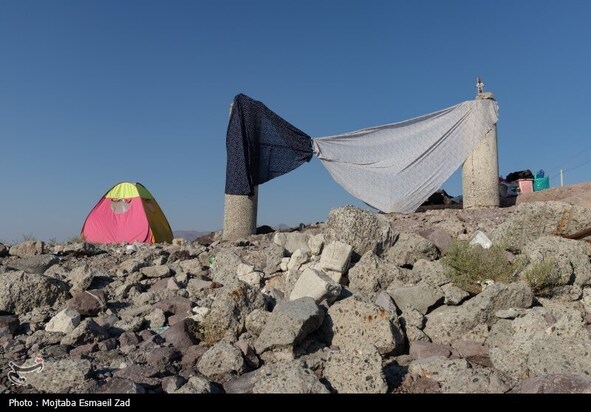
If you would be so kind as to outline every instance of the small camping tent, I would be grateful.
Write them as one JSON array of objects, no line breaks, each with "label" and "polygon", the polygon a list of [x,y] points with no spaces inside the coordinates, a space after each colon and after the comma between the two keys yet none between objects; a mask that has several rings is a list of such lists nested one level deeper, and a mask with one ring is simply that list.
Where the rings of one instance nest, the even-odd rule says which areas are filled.
[{"label": "small camping tent", "polygon": [[139,183],[122,182],[111,188],[99,201],[89,214],[82,227],[81,236],[85,241],[93,243],[114,243],[125,242],[132,243],[136,241],[146,243],[172,242],[173,236],[170,226],[164,214],[153,196],[144,186]]}]

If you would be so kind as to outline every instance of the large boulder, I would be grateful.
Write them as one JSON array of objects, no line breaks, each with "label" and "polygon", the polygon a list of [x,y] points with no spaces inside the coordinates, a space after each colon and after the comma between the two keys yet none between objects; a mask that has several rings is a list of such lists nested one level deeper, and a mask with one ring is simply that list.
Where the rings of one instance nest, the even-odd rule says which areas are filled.
[{"label": "large boulder", "polygon": [[243,263],[241,258],[232,250],[224,249],[216,254],[212,269],[211,268],[210,275],[212,280],[230,288],[239,287],[241,283],[237,275],[238,266]]},{"label": "large boulder", "polygon": [[397,287],[393,284],[387,291],[393,299],[396,306],[404,312],[408,306],[417,310],[423,315],[427,314],[430,309],[442,303],[444,299],[444,294],[439,290],[431,286],[424,284],[417,284],[417,285]]},{"label": "large boulder", "polygon": [[518,205],[515,210],[506,220],[495,227],[491,232],[489,237],[495,243],[501,243],[520,250],[528,243],[542,236],[553,235],[573,234],[591,226],[591,209],[584,208],[557,201],[550,201],[546,202],[540,202],[526,203]]},{"label": "large boulder", "polygon": [[87,360],[81,359],[77,360],[65,358],[56,360],[46,360],[43,364],[43,370],[38,373],[30,373],[26,374],[26,379],[27,383],[39,391],[49,393],[83,393],[80,387],[89,376],[91,372],[91,363]]},{"label": "large boulder", "polygon": [[332,336],[331,342],[342,350],[352,352],[366,349],[370,345],[375,346],[381,355],[394,354],[400,353],[404,347],[404,337],[396,315],[373,304],[352,297],[337,302],[331,306],[328,312],[328,318],[325,322],[325,332]]},{"label": "large boulder", "polygon": [[200,325],[201,339],[209,344],[213,344],[222,339],[226,339],[230,341],[235,341],[239,335],[245,328],[245,320],[249,313],[256,309],[261,309],[265,307],[265,303],[263,295],[257,290],[239,281],[240,286],[233,288],[226,287],[218,289],[215,299],[212,304],[209,311],[204,317]]},{"label": "large boulder", "polygon": [[364,254],[370,251],[380,255],[392,245],[395,240],[395,236],[388,221],[379,215],[358,208],[354,206],[349,205],[344,207],[333,209],[330,212],[326,223],[327,227],[326,238],[327,242],[334,241],[339,241],[351,246],[353,251],[352,260],[357,260]]},{"label": "large boulder", "polygon": [[549,375],[529,378],[521,382],[510,391],[510,393],[560,393],[564,394],[569,393],[591,393],[591,377],[571,374],[551,374]]},{"label": "large boulder", "polygon": [[318,307],[313,298],[309,297],[303,297],[296,300],[280,303],[269,316],[264,328],[255,342],[255,348],[258,354],[270,349],[291,349],[306,337],[320,327],[324,318],[324,312]]},{"label": "large boulder", "polygon": [[279,362],[263,366],[257,372],[256,381],[252,389],[252,393],[298,394],[321,393],[329,393],[328,389],[321,383],[315,373],[301,361],[297,360],[286,363]]},{"label": "large boulder", "polygon": [[20,258],[30,256],[39,255],[43,254],[44,250],[44,242],[33,240],[25,241],[11,246],[9,252],[10,256],[22,257]]},{"label": "large boulder", "polygon": [[450,344],[461,337],[479,324],[491,324],[497,321],[495,314],[498,310],[512,308],[526,308],[531,307],[533,300],[533,294],[529,286],[524,282],[515,282],[508,284],[498,283],[487,287],[483,292],[457,307],[443,306],[436,309],[427,315],[427,322],[424,332],[436,343]]},{"label": "large boulder", "polygon": [[24,271],[28,273],[42,274],[48,269],[59,262],[58,258],[52,255],[32,255],[23,257],[12,262],[9,266],[15,269]]},{"label": "large boulder", "polygon": [[413,361],[408,367],[408,371],[411,376],[434,379],[440,386],[441,392],[446,393],[504,393],[510,388],[495,371],[488,368],[476,368],[472,369],[466,360],[462,359],[449,359],[445,357],[437,356],[436,356]]},{"label": "large boulder", "polygon": [[382,358],[374,346],[369,345],[362,351],[349,352],[347,351],[334,351],[330,353],[324,365],[323,376],[332,389],[339,393],[386,393],[388,388],[382,368]]},{"label": "large boulder", "polygon": [[391,263],[386,261],[370,251],[364,254],[361,258],[348,272],[349,288],[352,292],[368,301],[372,301],[376,298],[376,294],[381,290],[385,290],[400,274],[401,269]]},{"label": "large boulder", "polygon": [[205,376],[215,381],[221,381],[230,379],[234,375],[239,374],[245,369],[245,363],[241,351],[235,346],[226,342],[218,342],[204,353],[197,364],[197,369]]},{"label": "large boulder", "polygon": [[587,245],[583,242],[564,238],[556,236],[542,236],[526,244],[524,248],[525,253],[531,263],[530,267],[544,261],[552,261],[554,264],[554,273],[551,274],[552,278],[556,280],[556,286],[561,285],[574,284],[578,286],[585,286],[591,284],[591,264]]},{"label": "large boulder", "polygon": [[20,271],[16,272],[12,271],[0,275],[0,311],[18,314],[26,313],[38,307],[47,306],[51,306],[57,302],[64,301],[68,294],[68,285],[57,279],[38,274],[31,274]]},{"label": "large boulder", "polygon": [[401,232],[395,244],[387,250],[385,257],[388,260],[401,267],[412,266],[420,259],[431,260],[435,260],[440,256],[440,252],[436,246],[430,241],[420,235],[410,232]]}]

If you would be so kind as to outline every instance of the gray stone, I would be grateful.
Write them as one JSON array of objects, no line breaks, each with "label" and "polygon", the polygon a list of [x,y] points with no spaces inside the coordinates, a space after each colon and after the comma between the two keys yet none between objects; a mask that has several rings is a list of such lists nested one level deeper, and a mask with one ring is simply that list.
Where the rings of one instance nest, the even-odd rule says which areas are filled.
[{"label": "gray stone", "polygon": [[340,294],[342,289],[341,285],[337,283],[327,275],[324,273],[308,267],[298,278],[290,295],[290,300],[295,300],[304,297],[312,297],[318,304],[325,299],[333,302]]},{"label": "gray stone", "polygon": [[256,309],[247,315],[245,322],[245,326],[247,331],[254,337],[258,337],[263,330],[267,321],[272,313],[262,309]]},{"label": "gray stone", "polygon": [[105,253],[105,250],[99,246],[100,245],[84,242],[73,242],[60,245],[56,245],[54,248],[54,253],[61,253],[66,255],[83,256],[95,256],[100,254]]},{"label": "gray stone", "polygon": [[308,243],[308,245],[310,249],[310,254],[313,255],[320,255],[323,249],[325,242],[325,238],[323,233],[318,234],[309,236]]},{"label": "gray stone", "polygon": [[58,258],[52,255],[35,255],[33,256],[26,256],[12,262],[9,266],[13,268],[18,270],[22,270],[28,273],[42,274],[48,269],[59,262]]},{"label": "gray stone", "polygon": [[167,265],[158,265],[154,266],[143,267],[140,271],[143,275],[149,278],[159,278],[172,276],[172,273],[170,269]]},{"label": "gray stone", "polygon": [[54,360],[45,360],[43,370],[38,373],[30,373],[26,374],[26,382],[39,391],[50,393],[65,393],[67,392],[76,393],[78,388],[90,374],[91,370],[91,363],[87,360],[76,360],[68,358]]},{"label": "gray stone", "polygon": [[399,319],[401,323],[405,328],[411,326],[421,329],[423,329],[425,324],[426,319],[421,312],[414,308],[409,306],[407,306],[402,309],[402,314]]},{"label": "gray stone", "polygon": [[18,317],[11,315],[0,315],[0,336],[6,333],[12,336],[16,331],[20,325]]},{"label": "gray stone", "polygon": [[8,272],[0,275],[0,311],[18,314],[29,312],[35,308],[43,306],[50,306],[58,302],[64,301],[67,295],[68,286],[65,283],[53,278],[37,274],[28,274],[24,272]]},{"label": "gray stone", "polygon": [[112,378],[102,385],[97,389],[96,393],[113,394],[143,394],[146,392],[144,387],[128,379],[116,378]]},{"label": "gray stone", "polygon": [[469,360],[476,357],[487,357],[489,354],[489,348],[479,342],[462,340],[458,340],[453,343],[452,346],[462,358]]},{"label": "gray stone", "polygon": [[444,266],[440,260],[432,261],[424,259],[419,259],[414,263],[411,277],[420,279],[420,283],[428,284],[436,288],[444,285],[450,282],[451,280],[447,274]]},{"label": "gray stone", "polygon": [[169,327],[162,335],[165,339],[177,349],[182,350],[186,349],[200,342],[197,336],[198,325],[194,320],[187,318]]},{"label": "gray stone", "polygon": [[382,290],[376,294],[376,296],[374,304],[387,311],[389,311],[396,315],[398,309],[391,297],[386,291]]},{"label": "gray stone", "polygon": [[119,266],[119,271],[124,274],[130,274],[136,272],[145,267],[148,266],[149,263],[138,257],[133,257],[122,262]]},{"label": "gray stone", "polygon": [[180,267],[182,270],[184,272],[191,275],[199,275],[202,273],[203,265],[199,259],[195,258],[193,259],[181,260],[179,263]]},{"label": "gray stone", "polygon": [[385,261],[370,251],[363,255],[359,261],[348,271],[349,287],[351,291],[365,300],[370,301],[374,300],[377,292],[382,289],[385,290],[400,274],[401,269],[395,265]]},{"label": "gray stone", "polygon": [[230,394],[248,393],[252,393],[256,377],[258,371],[253,371],[245,373],[226,382],[225,381],[223,385],[225,393]]},{"label": "gray stone", "polygon": [[520,250],[528,243],[542,236],[560,234],[572,234],[591,226],[591,209],[571,205],[567,203],[554,201],[519,204],[506,220],[498,225],[492,230],[490,238],[494,243],[503,243]]},{"label": "gray stone", "polygon": [[158,308],[155,308],[145,316],[145,321],[147,322],[147,326],[152,329],[163,327],[166,323],[166,317],[163,310]]},{"label": "gray stone", "polygon": [[205,342],[212,345],[222,339],[226,339],[231,341],[235,341],[244,328],[246,316],[255,309],[261,309],[265,307],[265,302],[263,296],[260,292],[241,282],[241,286],[237,288],[229,288],[225,287],[218,290],[216,297],[212,304],[201,325],[202,337]]},{"label": "gray stone", "polygon": [[392,245],[395,240],[395,236],[388,221],[383,217],[371,212],[365,211],[354,206],[348,205],[348,206],[332,209],[329,213],[328,218],[326,223],[327,229],[325,237],[328,242],[333,241],[339,241],[351,246],[353,251],[352,260],[358,260],[361,256],[370,251],[380,255]]},{"label": "gray stone", "polygon": [[8,256],[9,252],[9,248],[5,245],[1,243],[0,244],[0,257],[3,257]]},{"label": "gray stone", "polygon": [[186,369],[196,369],[197,363],[201,357],[209,348],[203,344],[194,345],[187,348],[182,351],[183,355],[181,361],[181,365]]},{"label": "gray stone", "polygon": [[515,383],[527,378],[528,374],[527,357],[528,356],[519,351],[510,350],[503,348],[496,347],[489,350],[489,356],[494,368],[508,377]]},{"label": "gray stone", "polygon": [[510,393],[561,393],[565,394],[578,393],[591,393],[591,378],[587,376],[568,374],[553,374],[544,376],[528,378],[521,382],[510,391]]},{"label": "gray stone", "polygon": [[573,284],[577,286],[583,286],[591,284],[591,266],[587,246],[584,242],[564,238],[557,236],[544,236],[527,243],[524,248],[525,253],[531,263],[524,270],[524,274],[530,268],[543,261],[550,261],[554,262],[554,270],[551,276],[558,282],[557,285],[562,285]]},{"label": "gray stone", "polygon": [[176,375],[171,376],[163,377],[162,381],[161,386],[164,393],[173,393],[179,389],[183,385],[187,382],[182,376]]},{"label": "gray stone", "polygon": [[204,377],[200,376],[191,376],[185,384],[177,390],[172,393],[177,394],[201,394],[216,393],[218,392],[211,382]]},{"label": "gray stone", "polygon": [[237,269],[240,264],[243,263],[241,258],[237,254],[230,250],[226,249],[223,249],[215,255],[215,262],[210,272],[210,276],[213,281],[220,283],[225,286],[233,288],[234,287],[239,287],[241,282],[239,280],[237,276]]},{"label": "gray stone", "polygon": [[181,353],[174,348],[170,347],[156,347],[146,354],[146,363],[159,369],[164,369],[177,359],[181,358]]},{"label": "gray stone", "polygon": [[424,342],[430,342],[430,340],[428,336],[420,329],[415,326],[411,325],[406,325],[404,328],[405,334],[409,342],[417,341]]},{"label": "gray stone", "polygon": [[85,319],[61,340],[61,344],[75,346],[83,344],[99,342],[100,341],[108,338],[108,335],[103,328],[98,325],[92,318]]},{"label": "gray stone", "polygon": [[232,375],[238,375],[245,369],[245,363],[241,351],[235,346],[226,342],[218,342],[204,353],[197,364],[197,370],[210,379],[216,381],[224,381],[230,379]]},{"label": "gray stone", "polygon": [[353,352],[339,351],[331,352],[324,364],[323,376],[326,380],[332,389],[338,393],[358,393],[362,394],[377,393],[386,393],[388,388],[382,368],[382,359],[375,347],[370,345],[361,352],[357,351]]},{"label": "gray stone", "polygon": [[413,266],[419,259],[432,260],[439,258],[440,253],[436,246],[432,242],[417,234],[410,232],[403,232],[399,234],[398,239],[394,245],[387,250],[385,258],[398,266]]},{"label": "gray stone", "polygon": [[427,315],[427,323],[424,332],[436,343],[450,344],[454,341],[459,339],[467,332],[481,323],[492,324],[497,320],[494,314],[499,310],[513,307],[522,308],[532,307],[533,295],[528,285],[523,282],[516,282],[509,284],[494,284],[486,288],[483,292],[469,300],[462,305],[455,307],[444,306],[437,309]]},{"label": "gray stone", "polygon": [[304,233],[296,232],[291,232],[285,233],[281,232],[275,234],[273,238],[274,243],[281,246],[290,254],[294,253],[296,250],[300,249],[304,253],[309,253],[310,249],[308,245],[308,235]]},{"label": "gray stone", "polygon": [[348,270],[352,252],[352,247],[349,245],[338,241],[329,243],[325,246],[320,259],[320,265],[323,270],[332,270],[340,273],[344,273]]},{"label": "gray stone", "polygon": [[295,272],[299,271],[301,267],[304,263],[308,262],[309,258],[308,254],[304,252],[300,249],[296,249],[292,254],[287,264],[287,270],[291,272]]},{"label": "gray stone", "polygon": [[462,289],[456,286],[451,283],[449,283],[442,286],[441,289],[444,294],[444,305],[455,306],[460,304],[470,296],[470,294]]},{"label": "gray stone", "polygon": [[175,296],[170,298],[158,301],[152,307],[162,309],[166,315],[179,315],[183,317],[183,318],[188,316],[191,314],[192,304],[191,300],[184,297],[179,296]]},{"label": "gray stone", "polygon": [[523,316],[527,314],[527,309],[519,308],[509,308],[507,309],[499,310],[495,312],[495,316],[498,318],[503,319],[514,319],[518,317]]},{"label": "gray stone", "polygon": [[11,256],[21,257],[21,258],[29,256],[39,255],[43,254],[44,250],[44,242],[33,240],[25,241],[11,246],[9,252]]},{"label": "gray stone", "polygon": [[441,228],[436,227],[433,227],[418,231],[418,234],[431,242],[439,249],[441,253],[445,253],[451,244],[453,239],[451,235],[445,230]]},{"label": "gray stone", "polygon": [[451,356],[451,347],[447,345],[436,344],[428,342],[420,341],[411,341],[409,353],[411,357],[415,360],[438,356],[447,358]]},{"label": "gray stone", "polygon": [[479,368],[471,369],[467,361],[463,359],[448,359],[444,357],[436,356],[413,361],[409,366],[408,370],[411,375],[433,379],[438,382],[443,393],[503,393],[510,389],[497,373],[488,368]]},{"label": "gray stone", "polygon": [[422,284],[402,287],[390,287],[387,291],[392,297],[397,307],[404,311],[406,307],[414,308],[424,315],[431,309],[442,303],[444,298],[443,294],[438,290],[430,286]]},{"label": "gray stone", "polygon": [[320,309],[312,298],[308,297],[305,297],[295,300],[278,304],[270,315],[266,323],[264,328],[255,342],[255,350],[260,354],[269,349],[291,349],[311,333],[318,329],[322,324],[324,317],[324,312]]},{"label": "gray stone", "polygon": [[107,300],[104,291],[100,290],[88,290],[74,296],[68,303],[68,308],[75,310],[82,315],[87,316],[96,316],[100,312],[106,308],[106,302]]},{"label": "gray stone", "polygon": [[288,363],[276,363],[264,366],[257,371],[256,381],[252,389],[252,393],[300,394],[323,393],[329,393],[328,389],[321,383],[315,373],[310,369],[304,366],[301,362],[296,360]]},{"label": "gray stone", "polygon": [[353,352],[357,350],[362,350],[373,344],[381,355],[400,353],[404,347],[404,337],[395,314],[384,310],[375,305],[351,297],[337,302],[331,306],[328,312],[329,318],[325,325],[330,328],[329,335],[332,334],[332,344],[337,346],[342,350]]},{"label": "gray stone", "polygon": [[58,332],[67,333],[72,332],[79,324],[81,319],[80,314],[76,311],[72,309],[64,309],[56,314],[45,326],[45,330],[51,332]]},{"label": "gray stone", "polygon": [[160,380],[153,378],[160,373],[160,370],[156,367],[152,365],[143,365],[133,364],[124,368],[113,371],[113,377],[117,378],[128,379],[138,384],[149,386],[156,386],[160,384]]},{"label": "gray stone", "polygon": [[91,284],[95,276],[95,272],[89,268],[88,264],[84,264],[86,265],[79,266],[75,268],[67,274],[68,280],[71,285],[70,292],[72,296],[85,291]]},{"label": "gray stone", "polygon": [[530,376],[541,376],[549,374],[568,374],[591,375],[591,339],[583,340],[571,337],[553,336],[541,336],[534,341],[527,360]]}]

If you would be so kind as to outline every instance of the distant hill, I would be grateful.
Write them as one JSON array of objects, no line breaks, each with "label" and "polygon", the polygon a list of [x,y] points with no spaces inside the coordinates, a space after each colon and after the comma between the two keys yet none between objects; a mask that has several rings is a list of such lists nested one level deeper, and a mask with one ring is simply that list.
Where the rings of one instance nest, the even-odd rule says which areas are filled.
[{"label": "distant hill", "polygon": [[203,235],[211,233],[211,231],[206,231],[184,230],[173,230],[173,234],[174,238],[182,238],[191,241]]}]

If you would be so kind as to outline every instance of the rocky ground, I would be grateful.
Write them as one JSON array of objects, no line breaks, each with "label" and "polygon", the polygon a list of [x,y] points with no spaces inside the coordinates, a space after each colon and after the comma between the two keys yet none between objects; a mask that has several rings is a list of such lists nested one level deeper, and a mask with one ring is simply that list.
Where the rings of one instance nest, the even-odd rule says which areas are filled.
[{"label": "rocky ground", "polygon": [[[405,215],[372,213],[350,206],[333,209],[325,222],[289,231],[266,233],[232,242],[222,241],[219,234],[193,242],[178,239],[171,245],[95,245],[84,243],[47,244],[37,241],[0,245],[0,393],[12,393],[458,393],[591,392],[591,248],[585,239],[573,240],[562,237],[591,227],[591,209],[556,201],[526,203],[508,208],[475,210],[445,209]],[[487,282],[479,294],[471,295],[452,283],[441,259],[454,239],[468,240],[479,230],[496,243],[504,244],[510,259],[525,258],[530,265],[552,256],[560,282],[540,296],[518,273],[510,283]],[[35,359],[44,369],[20,372],[21,384],[14,384],[14,366],[36,366]]]}]

